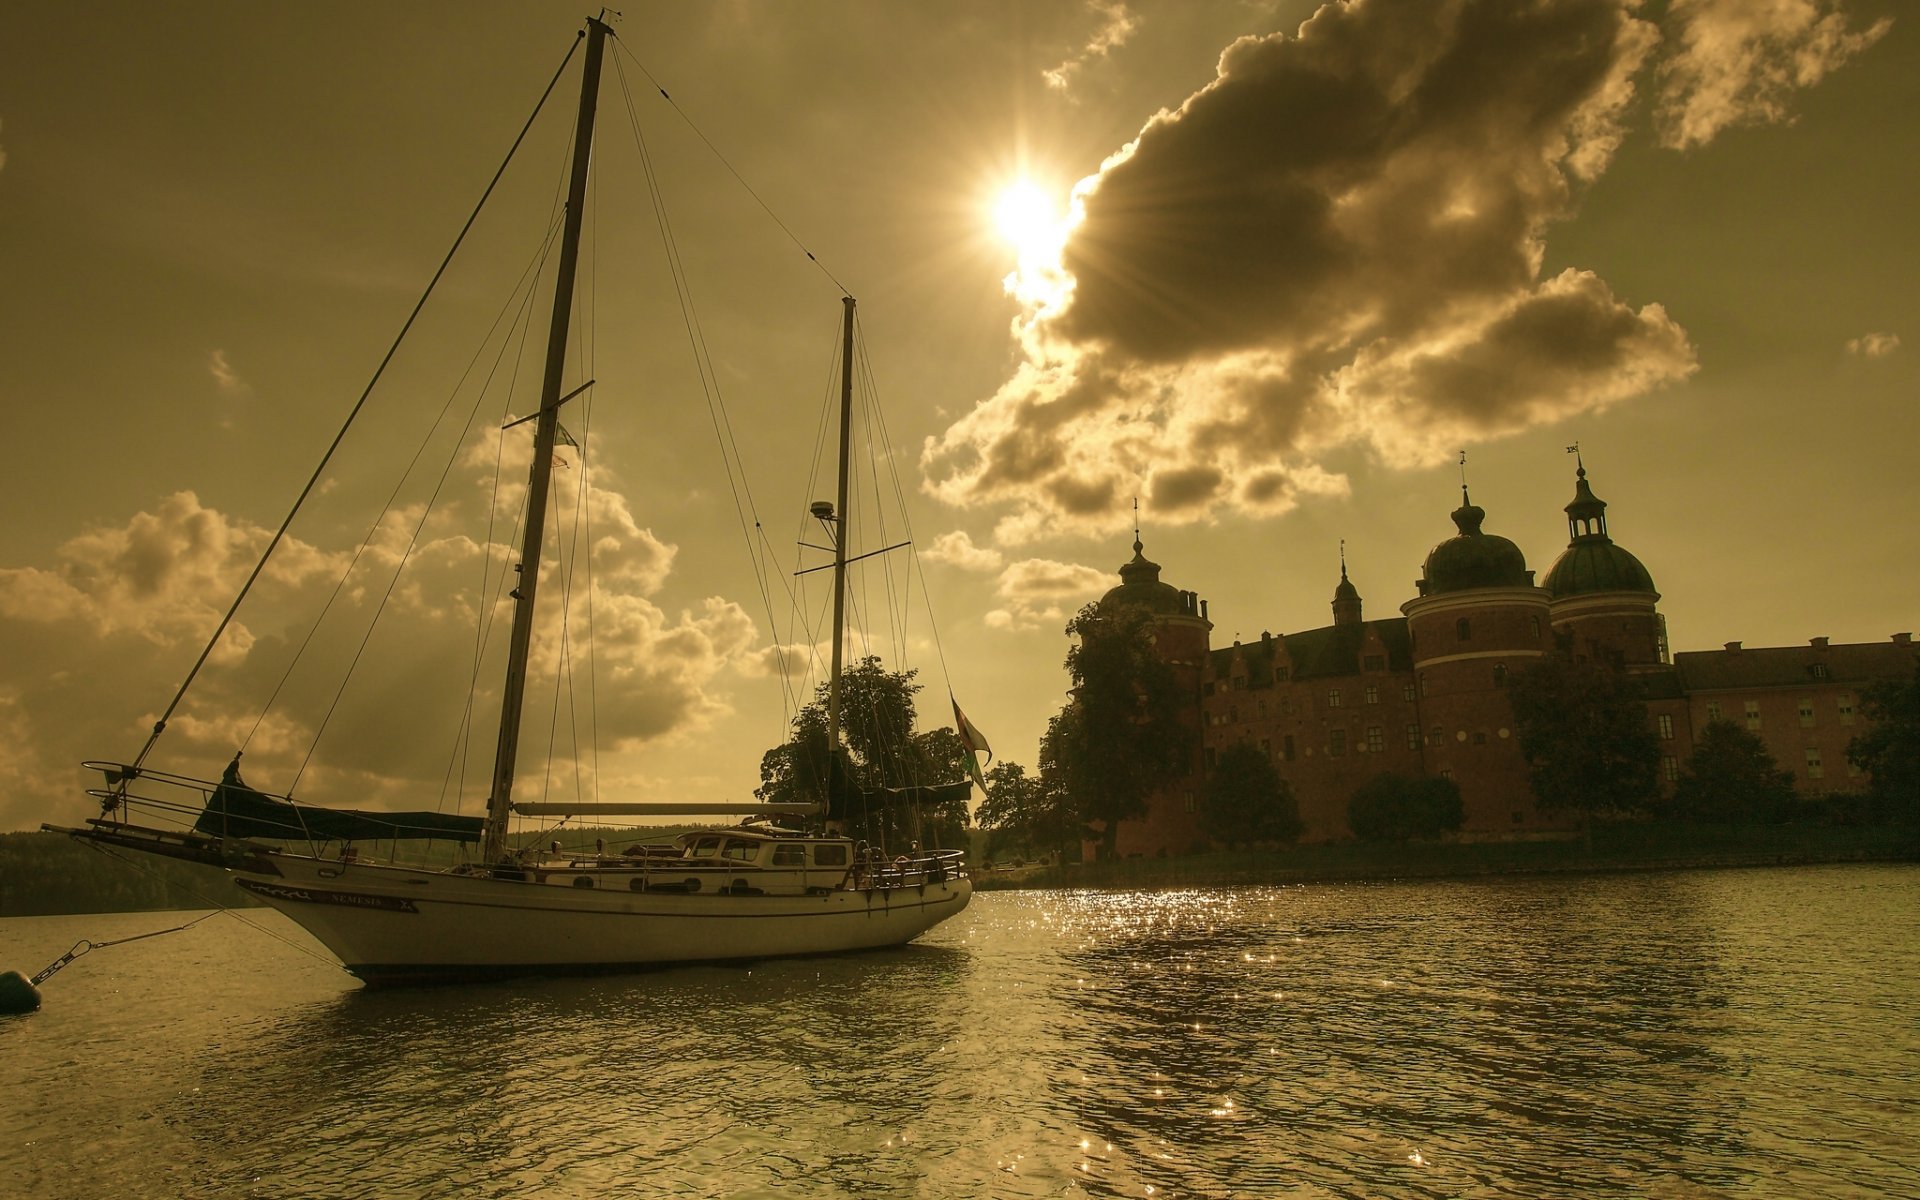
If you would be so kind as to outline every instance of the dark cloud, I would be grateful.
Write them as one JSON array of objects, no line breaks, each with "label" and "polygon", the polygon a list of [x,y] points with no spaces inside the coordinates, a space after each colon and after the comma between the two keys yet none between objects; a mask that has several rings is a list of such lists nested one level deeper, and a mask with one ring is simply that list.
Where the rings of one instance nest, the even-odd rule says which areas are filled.
[{"label": "dark cloud", "polygon": [[1323,454],[1357,443],[1400,465],[1453,450],[1462,434],[1505,432],[1605,404],[1686,376],[1693,362],[1685,334],[1655,305],[1635,311],[1589,274],[1540,280],[1546,234],[1616,149],[1635,77],[1659,38],[1629,0],[1357,0],[1324,5],[1296,34],[1240,39],[1222,54],[1216,79],[1173,110],[1160,113],[1077,192],[1081,216],[1061,252],[1072,293],[1031,306],[1020,336],[1028,359],[1000,391],[928,445],[925,458],[934,491],[959,504],[1011,503],[1002,539],[1091,524],[1108,513],[1092,502],[1145,492],[1163,519],[1201,520],[1225,505],[1280,512],[1306,493],[1343,491],[1344,482],[1316,465]]}]

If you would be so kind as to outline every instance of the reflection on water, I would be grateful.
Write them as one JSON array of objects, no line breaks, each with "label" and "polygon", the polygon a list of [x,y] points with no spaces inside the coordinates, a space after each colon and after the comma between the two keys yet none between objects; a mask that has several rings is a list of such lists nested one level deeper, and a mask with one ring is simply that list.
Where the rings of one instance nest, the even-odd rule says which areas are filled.
[{"label": "reflection on water", "polygon": [[[103,951],[48,983],[46,1010],[0,1026],[0,1113],[23,1137],[0,1141],[0,1173],[49,1195],[296,1197],[670,1195],[713,1196],[1876,1196],[1920,1193],[1911,1105],[1920,1094],[1920,948],[1912,934],[1920,867],[1843,867],[1608,877],[1121,893],[988,893],[922,944],[881,954],[483,987],[365,992],[337,970],[222,918],[181,934]],[[106,938],[171,924],[171,916],[121,916],[0,921],[0,966],[33,971],[80,936]],[[280,917],[248,918],[297,939]]]}]

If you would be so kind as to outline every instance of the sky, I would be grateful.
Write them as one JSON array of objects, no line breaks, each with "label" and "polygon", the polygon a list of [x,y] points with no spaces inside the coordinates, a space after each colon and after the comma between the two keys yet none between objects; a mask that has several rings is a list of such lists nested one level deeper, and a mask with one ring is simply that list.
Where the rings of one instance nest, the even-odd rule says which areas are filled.
[{"label": "sky", "polygon": [[[600,799],[745,799],[783,729],[819,620],[783,611],[806,501],[826,495],[816,450],[844,288],[859,298],[864,351],[889,438],[870,474],[900,491],[920,565],[873,572],[916,595],[897,634],[863,590],[858,645],[921,672],[923,725],[945,724],[949,689],[1003,758],[1027,764],[1064,695],[1065,620],[1116,582],[1138,527],[1165,580],[1209,600],[1216,644],[1327,625],[1342,551],[1371,618],[1398,612],[1468,479],[1489,531],[1514,539],[1541,576],[1564,545],[1576,441],[1615,538],[1650,568],[1675,649],[1878,640],[1920,624],[1920,540],[1911,483],[1920,381],[1920,20],[1896,0],[1427,0],[1001,3],[740,0],[633,5],[616,22],[590,226],[592,311],[568,375],[596,386],[563,420],[600,423],[560,471],[556,509],[585,516],[595,583],[564,596],[569,641],[540,639],[530,729],[591,764]],[[0,830],[88,816],[82,760],[132,758],[350,409],[580,27],[579,6],[539,3],[63,5],[26,0],[0,10],[0,397],[11,458],[0,492]],[[488,323],[533,307],[520,283],[552,217],[578,63],[437,295],[149,761],[206,776],[245,745],[252,783],[314,800],[430,809],[484,794],[485,732],[462,738],[476,614],[501,611],[497,574],[528,448],[491,430],[532,406]],[[656,171],[767,559],[782,566],[757,581],[649,201],[610,199],[639,173],[630,106]],[[374,524],[395,472],[423,444],[432,463]],[[289,669],[307,620],[340,581],[336,617]],[[590,687],[573,640],[591,615],[598,649]],[[359,658],[336,706],[323,667]],[[355,621],[384,599],[388,617],[366,641]]]}]

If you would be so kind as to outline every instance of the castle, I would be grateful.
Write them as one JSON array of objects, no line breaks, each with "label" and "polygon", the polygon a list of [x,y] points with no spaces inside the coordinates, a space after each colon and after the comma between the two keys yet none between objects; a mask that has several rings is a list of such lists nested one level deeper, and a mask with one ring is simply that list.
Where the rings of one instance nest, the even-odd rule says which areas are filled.
[{"label": "castle", "polygon": [[1417,589],[1395,618],[1369,619],[1342,562],[1329,625],[1215,648],[1206,601],[1164,582],[1136,536],[1133,557],[1100,604],[1137,606],[1151,615],[1154,646],[1191,698],[1192,758],[1187,777],[1154,797],[1144,818],[1122,822],[1115,845],[1119,856],[1188,853],[1208,846],[1197,811],[1204,780],[1223,748],[1253,742],[1272,760],[1295,794],[1308,842],[1347,838],[1346,801],[1363,783],[1382,774],[1450,778],[1460,787],[1465,817],[1460,836],[1476,839],[1551,836],[1572,828],[1569,818],[1542,814],[1534,803],[1505,691],[1508,681],[1555,647],[1637,677],[1662,748],[1662,787],[1672,789],[1700,731],[1712,720],[1735,720],[1756,733],[1803,793],[1856,789],[1863,782],[1847,759],[1862,689],[1878,681],[1912,679],[1920,650],[1904,632],[1883,643],[1836,645],[1819,636],[1804,646],[1670,653],[1652,576],[1636,557],[1609,537],[1605,503],[1593,493],[1581,462],[1567,513],[1570,542],[1539,583],[1514,542],[1483,530],[1486,515],[1462,487],[1462,504],[1451,515],[1458,532],[1430,550]]}]

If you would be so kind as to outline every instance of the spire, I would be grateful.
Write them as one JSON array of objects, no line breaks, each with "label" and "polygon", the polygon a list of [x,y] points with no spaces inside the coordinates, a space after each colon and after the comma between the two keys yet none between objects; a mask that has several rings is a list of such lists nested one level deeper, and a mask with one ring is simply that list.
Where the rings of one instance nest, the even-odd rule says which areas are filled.
[{"label": "spire", "polygon": [[1567,452],[1576,455],[1576,487],[1574,499],[1563,509],[1568,515],[1571,541],[1611,541],[1607,533],[1605,513],[1606,503],[1594,495],[1588,483],[1578,443],[1567,446]]},{"label": "spire", "polygon": [[1342,626],[1361,623],[1362,615],[1362,602],[1357,590],[1348,577],[1344,553],[1344,538],[1340,543],[1340,580],[1335,590],[1332,605],[1335,626]]}]

